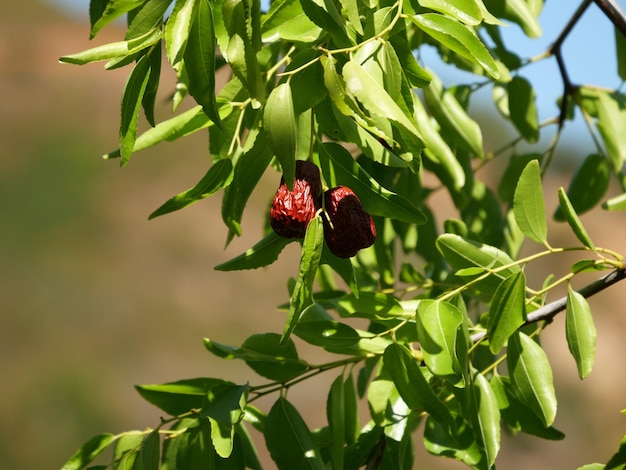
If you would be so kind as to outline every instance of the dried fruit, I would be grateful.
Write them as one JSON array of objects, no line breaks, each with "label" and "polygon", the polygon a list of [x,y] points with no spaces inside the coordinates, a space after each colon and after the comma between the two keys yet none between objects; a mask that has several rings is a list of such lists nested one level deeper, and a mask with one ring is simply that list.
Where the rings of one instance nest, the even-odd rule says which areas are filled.
[{"label": "dried fruit", "polygon": [[326,243],[332,253],[341,258],[348,258],[354,256],[359,250],[371,246],[376,238],[376,229],[373,219],[364,209],[355,193],[349,188],[345,186],[339,186],[328,190],[324,194],[324,204],[327,217],[323,218],[324,226],[324,235]]},{"label": "dried fruit", "polygon": [[308,224],[315,215],[320,205],[321,182],[319,169],[314,163],[298,160],[296,164],[293,192],[287,188],[283,177],[272,203],[270,210],[270,224],[273,230],[279,235],[286,238],[303,238]]}]

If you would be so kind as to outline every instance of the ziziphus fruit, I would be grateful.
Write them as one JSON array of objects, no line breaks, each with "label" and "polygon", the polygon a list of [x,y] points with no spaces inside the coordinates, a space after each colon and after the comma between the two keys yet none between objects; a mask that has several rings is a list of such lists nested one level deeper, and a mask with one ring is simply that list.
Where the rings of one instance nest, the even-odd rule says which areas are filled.
[{"label": "ziziphus fruit", "polygon": [[373,219],[364,209],[355,193],[349,188],[345,186],[338,186],[328,190],[324,194],[324,206],[327,217],[323,217],[325,241],[331,252],[338,257],[347,258],[354,256],[359,250],[369,247],[376,241],[376,229]]},{"label": "ziziphus fruit", "polygon": [[309,223],[315,215],[321,203],[321,182],[319,169],[314,163],[298,160],[296,164],[293,192],[287,188],[283,176],[270,209],[270,224],[273,230],[280,236],[287,238],[303,238]]}]

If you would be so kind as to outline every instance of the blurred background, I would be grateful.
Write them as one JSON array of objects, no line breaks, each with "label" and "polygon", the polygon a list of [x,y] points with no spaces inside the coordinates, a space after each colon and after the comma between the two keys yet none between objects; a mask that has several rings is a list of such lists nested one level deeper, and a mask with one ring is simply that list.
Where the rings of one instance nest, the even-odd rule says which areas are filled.
[{"label": "blurred background", "polygon": [[[203,349],[202,337],[237,346],[253,332],[281,332],[285,315],[276,308],[287,299],[286,278],[297,274],[298,248],[289,246],[276,264],[265,270],[218,274],[212,267],[247,249],[260,238],[265,208],[278,183],[278,174],[266,174],[243,218],[244,235],[224,250],[226,230],[221,221],[219,194],[179,212],[148,222],[147,215],[171,196],[192,186],[208,168],[206,133],[202,133],[137,154],[123,170],[116,161],[104,161],[99,156],[117,147],[120,96],[129,70],[105,71],[100,63],[81,67],[58,64],[58,57],[122,38],[123,29],[105,28],[93,42],[88,41],[88,0],[5,2],[0,20],[0,217],[0,469],[57,469],[86,440],[99,432],[118,432],[155,426],[161,413],[140,399],[132,385],[158,383],[199,376],[223,377],[239,383],[257,380],[243,363],[218,360]],[[568,436],[555,444],[527,436],[504,440],[498,468],[569,468],[609,459],[626,432],[626,417],[618,412],[626,406],[625,334],[626,324],[624,288],[616,287],[590,300],[598,328],[598,351],[594,372],[581,383],[565,343],[562,317],[542,336],[552,362],[560,410],[555,425]],[[618,87],[612,25],[592,6],[564,47],[573,82]],[[581,119],[568,124],[545,189],[550,214],[556,205],[556,188],[568,179],[579,161],[594,149]],[[513,25],[506,36],[513,50],[520,46],[528,58],[544,51],[568,20],[577,3],[550,1],[542,14],[543,38],[531,42]],[[330,373],[290,391],[289,398],[300,406],[310,427],[325,425],[325,394],[335,375]],[[523,69],[522,74],[538,84],[537,97],[541,120],[557,115],[555,101],[562,89],[553,60]],[[600,212],[582,218],[596,244],[625,253],[625,214]],[[504,145],[512,131],[499,120],[488,92],[473,102],[472,113],[484,127],[488,150]],[[459,463],[428,457],[417,439],[418,468],[465,468]],[[565,256],[530,271],[539,284],[548,272],[564,273],[572,260]],[[549,237],[553,245],[576,243],[566,226],[551,224]],[[166,119],[170,112],[166,99],[175,77],[164,75],[157,119]],[[425,52],[425,62],[451,83],[460,77]],[[314,363],[326,360],[299,343],[300,355]],[[483,175],[493,188],[500,173]],[[550,128],[538,146],[550,141]]]}]

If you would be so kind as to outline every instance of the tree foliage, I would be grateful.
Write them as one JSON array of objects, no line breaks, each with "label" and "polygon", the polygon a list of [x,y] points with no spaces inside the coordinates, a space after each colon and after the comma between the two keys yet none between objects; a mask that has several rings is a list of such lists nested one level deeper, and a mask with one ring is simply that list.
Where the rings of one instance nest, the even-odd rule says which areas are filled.
[{"label": "tree foliage", "polygon": [[[592,2],[584,1],[547,51],[536,58],[521,57],[504,43],[500,28],[512,22],[531,38],[541,34],[542,0],[273,0],[266,4],[253,0],[91,0],[90,7],[91,37],[124,14],[128,27],[124,39],[60,58],[62,62],[77,64],[105,61],[105,69],[130,68],[121,100],[119,148],[105,155],[126,165],[138,151],[199,132],[209,132],[210,163],[195,185],[163,203],[149,217],[162,216],[221,192],[227,243],[242,233],[241,222],[248,200],[264,172],[273,170],[292,189],[297,160],[307,160],[320,167],[324,189],[343,184],[352,189],[377,226],[376,243],[351,258],[336,257],[324,242],[324,207],[309,223],[303,241],[279,237],[266,224],[260,241],[240,255],[215,267],[218,271],[252,269],[271,265],[288,243],[301,243],[300,271],[292,274],[283,332],[259,332],[235,347],[204,338],[208,352],[225,360],[241,360],[266,382],[237,384],[220,377],[191,378],[165,384],[136,386],[140,396],[169,415],[152,429],[94,436],[67,461],[63,470],[86,468],[107,449],[114,449],[104,466],[116,469],[262,468],[250,431],[262,432],[268,451],[278,468],[412,468],[417,433],[430,453],[459,460],[474,469],[490,469],[497,463],[502,428],[553,440],[565,437],[553,426],[558,406],[550,362],[538,339],[556,313],[566,311],[565,338],[582,380],[592,371],[597,333],[586,298],[626,277],[622,254],[596,245],[578,215],[601,206],[609,211],[626,209],[626,180],[622,171],[626,152],[626,101],[622,92],[572,83],[560,47]],[[550,243],[542,177],[551,164],[562,130],[576,112],[584,116],[597,151],[583,158],[568,187],[559,189],[555,220],[567,223],[580,244],[558,248]],[[289,388],[325,372],[337,375],[327,393],[327,426],[311,430],[289,398]],[[518,133],[511,143],[498,151],[484,147],[486,133],[467,111],[475,92],[490,87],[496,108]],[[540,60],[556,60],[564,90],[552,119],[539,123],[533,83],[524,76],[525,68]],[[556,273],[537,286],[527,280],[525,268],[567,250],[580,254],[568,273]],[[468,82],[449,86],[422,61],[420,51],[432,46],[444,61],[468,73]],[[154,108],[163,65],[177,74],[171,117],[157,123]],[[596,2],[616,28],[618,74],[626,81],[626,24],[609,0]],[[476,171],[497,159],[508,162],[497,190],[481,181]],[[300,340],[338,356],[336,361],[315,365],[298,356]],[[456,217],[442,221],[432,195],[446,191],[456,210]],[[571,284],[576,275],[591,271],[610,273],[577,292]],[[541,133],[552,132],[552,141],[535,154],[517,151],[519,142],[536,143]],[[609,463],[592,468],[625,468],[624,442]],[[264,411],[253,403],[266,394],[276,396],[272,406]],[[223,88],[216,89],[216,70],[227,69],[229,80]],[[564,285],[568,296],[548,302],[551,292]],[[610,180],[621,186],[622,194],[607,198]],[[519,255],[524,242],[537,249],[530,255]],[[368,403],[369,417],[360,416],[358,402]],[[191,99],[196,105],[180,113],[182,101]],[[151,127],[138,134],[142,114]],[[368,320],[366,329],[355,327],[355,318]]]}]

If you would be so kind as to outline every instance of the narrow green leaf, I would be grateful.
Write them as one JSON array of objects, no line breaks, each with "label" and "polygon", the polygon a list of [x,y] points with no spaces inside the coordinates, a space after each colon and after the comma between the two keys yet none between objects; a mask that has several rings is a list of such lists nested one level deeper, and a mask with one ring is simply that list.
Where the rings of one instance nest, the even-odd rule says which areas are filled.
[{"label": "narrow green leaf", "polygon": [[239,270],[256,269],[270,265],[274,262],[285,247],[295,240],[281,237],[272,231],[252,247],[239,255],[225,262],[215,266],[214,269],[218,271],[230,271]]},{"label": "narrow green leaf", "polygon": [[346,413],[345,404],[345,398],[343,374],[341,374],[332,382],[327,399],[327,415],[331,436],[330,449],[332,468],[344,468],[344,446],[346,441],[345,428]]},{"label": "narrow green leaf", "polygon": [[150,213],[149,220],[159,216],[179,210],[210,196],[220,189],[228,185],[232,179],[233,174],[232,162],[227,159],[222,159],[215,163],[195,186],[173,197],[167,201],[151,214]]},{"label": "narrow green leaf", "polygon": [[466,112],[462,105],[457,99],[452,90],[444,90],[441,83],[434,75],[428,87],[424,88],[425,99],[429,109],[446,134],[452,135],[452,141],[474,156],[480,157],[484,156],[482,135],[480,127]]},{"label": "narrow green leaf", "polygon": [[322,217],[318,214],[309,224],[305,234],[300,261],[298,277],[291,297],[288,315],[281,338],[281,342],[287,340],[293,330],[296,326],[304,310],[309,306],[313,304],[313,296],[312,292],[313,284],[318,267],[324,242]]},{"label": "narrow green leaf", "polygon": [[85,467],[92,462],[114,442],[116,438],[113,434],[107,433],[102,433],[90,439],[77,450],[63,466],[61,470],[79,470]]},{"label": "narrow green leaf", "polygon": [[535,93],[530,82],[517,74],[506,86],[508,91],[508,101],[509,117],[524,139],[532,143],[537,142],[539,138],[539,131],[538,114],[535,101]]},{"label": "narrow green leaf", "polygon": [[160,461],[160,436],[158,430],[154,430],[145,437],[141,445],[137,459],[140,462],[141,470],[158,470]]},{"label": "narrow green leaf", "polygon": [[471,390],[472,404],[474,415],[474,432],[482,446],[487,462],[487,467],[491,468],[494,463],[500,448],[500,412],[496,396],[488,380],[477,371],[474,375]]},{"label": "narrow green leaf", "polygon": [[325,178],[335,177],[334,184],[344,184],[352,189],[356,193],[367,212],[373,215],[392,218],[407,222],[420,224],[426,221],[424,214],[411,202],[403,197],[384,188],[359,165],[345,148],[336,143],[328,142],[320,146],[320,162]]},{"label": "narrow green leaf", "polygon": [[272,90],[267,100],[264,110],[263,118],[264,122],[264,129],[267,134],[269,144],[281,165],[285,182],[291,191],[293,188],[293,182],[295,174],[295,161],[297,137],[296,119],[295,118],[291,88],[288,83],[282,83]]},{"label": "narrow green leaf", "polygon": [[603,208],[610,211],[619,211],[626,210],[626,193],[625,193],[609,199],[605,201],[602,205]]},{"label": "narrow green leaf", "polygon": [[443,45],[466,59],[479,65],[493,78],[497,80],[501,76],[496,63],[486,47],[470,28],[452,19],[445,16],[433,13],[425,13],[411,16],[408,18],[425,32]]},{"label": "narrow green leaf", "polygon": [[195,0],[177,0],[172,11],[169,16],[166,24],[165,33],[165,47],[168,60],[171,66],[175,67],[182,58],[187,44],[193,19]]},{"label": "narrow green leaf", "polygon": [[597,337],[596,330],[590,308],[585,298],[579,293],[568,286],[565,326],[566,326],[566,337],[569,349],[576,362],[579,376],[582,380],[591,372],[595,358]]},{"label": "narrow green leaf", "polygon": [[342,71],[346,84],[346,88],[362,103],[366,110],[378,116],[390,119],[395,122],[408,132],[411,137],[413,145],[420,148],[424,147],[423,139],[412,118],[406,115],[394,100],[380,84],[358,64],[354,59],[345,64]]},{"label": "narrow green leaf", "polygon": [[519,227],[525,235],[538,243],[548,245],[547,238],[547,227],[544,200],[541,179],[541,171],[537,160],[531,160],[524,169],[517,184],[513,200],[513,208],[516,221]]},{"label": "narrow green leaf", "polygon": [[333,302],[342,316],[351,316],[364,317],[372,319],[392,319],[407,316],[407,314],[399,301],[393,295],[376,292],[360,292],[358,297],[352,293],[339,298]]},{"label": "narrow green leaf", "polygon": [[195,408],[201,408],[209,389],[225,381],[213,378],[194,378],[156,385],[139,385],[134,387],[138,393],[147,401],[173,416],[181,414]]},{"label": "narrow green leaf", "polygon": [[294,330],[294,334],[308,343],[321,347],[331,352],[347,350],[346,348],[357,344],[361,339],[357,331],[348,325],[340,322],[329,320],[316,320],[312,321],[303,321],[298,324]]},{"label": "narrow green leaf", "polygon": [[626,133],[626,106],[621,95],[619,96],[621,100],[612,94],[602,92],[598,94],[597,106],[598,116],[597,127],[602,137],[606,147],[607,152],[611,161],[613,171],[617,173],[622,169],[623,164],[626,159],[626,143],[623,137]]},{"label": "narrow green leaf", "polygon": [[319,449],[309,429],[295,407],[284,397],[280,397],[272,407],[267,417],[264,434],[267,447],[279,470],[306,469],[325,470],[325,465],[321,457]]},{"label": "narrow green leaf", "polygon": [[94,10],[90,9],[92,26],[90,33],[90,39],[93,39],[102,28],[124,14],[143,4],[146,0],[109,0],[103,9],[101,2],[99,8],[100,12],[96,15]]},{"label": "narrow green leaf", "polygon": [[162,50],[160,42],[149,52],[150,62],[150,71],[148,80],[142,101],[142,105],[146,119],[153,128],[156,125],[155,116],[155,105],[161,73],[162,59]]},{"label": "narrow green leaf", "polygon": [[559,206],[562,216],[569,224],[579,241],[589,248],[595,251],[595,246],[588,233],[579,218],[563,187],[560,187],[558,191],[559,202]]},{"label": "narrow green leaf", "polygon": [[143,56],[137,63],[130,75],[127,82],[122,96],[120,129],[119,133],[120,137],[120,143],[121,165],[124,166],[129,160],[133,151],[137,135],[137,124],[139,112],[150,74],[150,61],[148,56]]},{"label": "narrow green leaf", "polygon": [[511,377],[511,382],[520,401],[534,412],[542,421],[545,427],[551,426],[555,418],[557,409],[557,402],[553,382],[552,371],[546,353],[533,339],[521,332],[517,332],[510,337],[507,358],[508,369]]},{"label": "narrow green leaf", "polygon": [[392,343],[385,350],[383,358],[385,366],[391,376],[400,395],[409,408],[416,411],[426,411],[438,422],[451,430],[454,426],[454,420],[445,404],[438,398],[430,387],[419,366],[416,359],[412,356],[407,348],[396,343]]},{"label": "narrow green leaf", "polygon": [[188,77],[188,86],[189,94],[202,106],[205,113],[210,117],[212,122],[219,126],[221,125],[215,92],[216,84],[215,72],[216,60],[216,40],[214,32],[212,9],[209,0],[195,0],[195,12],[190,28],[184,53],[185,66]]},{"label": "narrow green leaf", "polygon": [[420,3],[421,6],[443,13],[456,19],[468,25],[477,26],[482,21],[482,13],[474,0],[458,0],[454,1],[442,0],[422,0]]},{"label": "narrow green leaf", "polygon": [[456,387],[461,387],[465,386],[463,367],[457,345],[459,330],[463,322],[463,316],[459,309],[449,303],[432,300],[423,300],[418,304],[416,318],[417,332],[425,364],[433,374],[446,380]]},{"label": "narrow green leaf", "polygon": [[244,358],[248,366],[260,375],[276,382],[284,382],[303,373],[308,369],[308,365],[299,358],[295,345],[290,338],[283,339],[277,333],[265,333],[263,334],[255,334],[247,338],[242,345],[241,349],[245,352],[251,352],[260,354],[262,356],[249,356]]},{"label": "narrow green leaf", "polygon": [[526,321],[525,294],[526,282],[524,272],[520,271],[511,275],[500,284],[495,292],[489,311],[487,327],[487,336],[489,339],[489,349],[494,354],[498,354],[504,346],[510,337]]},{"label": "narrow green leaf", "polygon": [[[503,251],[489,245],[479,243],[472,240],[466,239],[458,235],[447,233],[449,234],[443,234],[437,238],[436,245],[446,260],[455,271],[466,268],[475,267],[480,267],[487,268],[493,274],[478,282],[474,287],[481,292],[488,293],[490,297],[504,279],[511,275],[520,271],[519,266],[513,263],[513,260]],[[498,269],[503,266],[509,266],[505,269]],[[497,269],[499,272],[492,272]]]},{"label": "narrow green leaf", "polygon": [[540,161],[542,155],[535,153],[529,153],[527,154],[515,155],[511,158],[505,171],[500,180],[497,191],[498,195],[503,202],[512,202],[517,184],[521,174],[531,160],[536,160]]},{"label": "narrow green leaf", "polygon": [[[597,205],[604,196],[609,187],[610,177],[610,165],[607,159],[601,155],[597,154],[588,155],[576,171],[567,190],[567,196],[575,213],[580,215],[588,211]],[[563,210],[559,207],[553,217],[558,221],[566,220]]]},{"label": "narrow green leaf", "polygon": [[130,39],[135,38],[147,33],[154,28],[161,25],[164,16],[168,8],[169,8],[173,0],[147,0],[144,4],[134,16],[128,27],[128,29],[125,35],[125,39]]},{"label": "narrow green leaf", "polygon": [[345,440],[347,445],[351,445],[357,442],[360,432],[359,405],[354,380],[352,374],[349,372],[343,386],[344,392],[345,425]]}]

